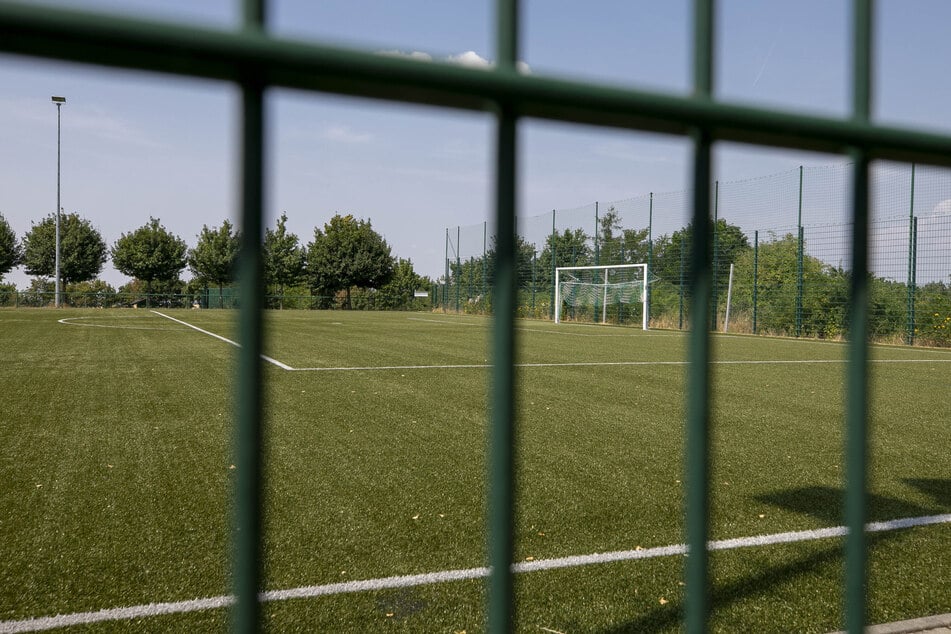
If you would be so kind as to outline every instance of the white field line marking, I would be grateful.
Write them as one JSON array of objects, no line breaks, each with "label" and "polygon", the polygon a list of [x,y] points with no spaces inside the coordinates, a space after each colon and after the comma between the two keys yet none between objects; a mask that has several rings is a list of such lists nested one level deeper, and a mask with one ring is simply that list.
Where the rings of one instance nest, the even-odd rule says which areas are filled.
[{"label": "white field line marking", "polygon": [[609,334],[593,334],[561,331],[535,328],[521,327],[516,326],[516,330],[524,332],[530,332],[566,336],[601,338],[632,338],[646,335],[638,333],[631,333],[625,334],[621,333]]},{"label": "white field line marking", "polygon": [[484,324],[470,323],[466,322],[446,320],[430,319],[424,318],[408,317],[407,320],[431,323],[434,323],[442,325],[450,325],[473,326],[479,326]]},{"label": "white field line marking", "polygon": [[[0,634],[8,634],[39,631],[68,626],[224,608],[233,604],[234,597],[224,595],[215,597],[175,602],[150,604],[20,620],[0,621]],[[318,585],[263,592],[258,597],[262,602],[287,600],[410,587],[455,581],[481,579],[491,574],[488,567],[473,568]],[[687,554],[688,549],[685,543],[667,546],[638,549],[515,563],[511,568],[514,574]],[[709,541],[708,550],[714,551],[819,540],[846,536],[849,531],[845,525],[827,528]],[[866,532],[884,532],[922,526],[951,523],[951,513],[898,519],[866,524]]]},{"label": "white field line marking", "polygon": [[112,329],[129,329],[163,331],[176,332],[181,330],[173,327],[158,327],[136,326],[109,325],[103,324],[73,323],[77,320],[93,319],[97,317],[84,316],[86,317],[79,317],[65,318],[57,320],[60,324],[83,327],[94,327]]},{"label": "white field line marking", "polygon": [[[153,313],[170,320],[227,343],[239,348],[242,346],[239,343],[186,322],[154,310],[152,310]],[[261,358],[268,362],[285,370],[292,370],[295,369],[277,360],[262,354]]]},{"label": "white field line marking", "polygon": [[[455,369],[487,369],[493,367],[492,364],[443,364],[437,365],[362,366],[318,367],[286,368],[293,371],[324,372],[407,370]],[[516,363],[515,366],[521,368],[571,367],[652,366],[686,366],[691,362],[684,361],[622,361],[582,362]],[[810,364],[844,364],[848,359],[816,359],[812,360],[726,360],[712,361],[710,365],[787,365]],[[946,359],[871,359],[868,363],[951,363],[951,358]]]}]

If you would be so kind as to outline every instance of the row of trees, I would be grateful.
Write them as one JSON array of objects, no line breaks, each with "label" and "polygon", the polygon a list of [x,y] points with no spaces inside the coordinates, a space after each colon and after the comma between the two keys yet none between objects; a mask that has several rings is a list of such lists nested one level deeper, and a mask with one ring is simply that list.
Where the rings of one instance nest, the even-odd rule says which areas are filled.
[{"label": "row of trees", "polygon": [[[431,282],[415,273],[411,261],[394,257],[388,244],[372,227],[371,222],[337,214],[322,228],[315,228],[313,241],[303,246],[297,235],[287,231],[287,214],[282,214],[275,227],[266,229],[263,247],[264,270],[269,289],[283,297],[288,291],[307,292],[325,298],[328,305],[340,292],[347,308],[352,307],[352,289],[370,289],[381,294],[382,305],[406,305],[418,288],[429,288]],[[64,214],[60,220],[60,275],[65,286],[87,283],[97,277],[109,256],[118,271],[133,278],[129,288],[147,293],[179,291],[184,285],[179,276],[186,267],[193,273],[192,285],[215,286],[221,296],[224,287],[234,281],[241,236],[227,219],[218,227],[203,226],[195,247],[189,249],[184,240],[170,232],[155,218],[136,230],[124,234],[108,249],[101,235],[89,222],[75,214]],[[32,226],[20,243],[4,218],[0,214],[0,276],[22,264],[26,273],[42,280],[55,275],[55,216],[51,215]]]},{"label": "row of trees", "polygon": [[[754,247],[741,228],[720,217],[714,226],[714,297],[720,320],[711,327],[722,326],[731,264],[735,266],[731,307],[731,329],[773,334],[834,338],[847,334],[851,273],[840,265],[831,264],[808,254],[796,235],[768,235]],[[650,241],[647,230],[622,229],[615,209],[610,209],[600,220],[597,236],[590,236],[580,229],[568,229],[548,235],[540,251],[520,237],[517,242],[517,277],[521,293],[520,304],[523,314],[547,318],[552,312],[551,302],[554,267],[643,263],[651,262],[651,319],[656,326],[686,327],[690,304],[689,269],[694,230],[691,225]],[[876,338],[913,339],[951,346],[951,286],[945,281],[932,281],[909,288],[906,282],[870,277],[869,327]],[[494,275],[496,256],[494,245],[482,256],[448,262],[449,280],[440,300],[453,309],[458,296],[460,309],[476,311],[491,310],[488,296]],[[610,307],[608,314],[618,320],[637,321],[639,306]]]}]

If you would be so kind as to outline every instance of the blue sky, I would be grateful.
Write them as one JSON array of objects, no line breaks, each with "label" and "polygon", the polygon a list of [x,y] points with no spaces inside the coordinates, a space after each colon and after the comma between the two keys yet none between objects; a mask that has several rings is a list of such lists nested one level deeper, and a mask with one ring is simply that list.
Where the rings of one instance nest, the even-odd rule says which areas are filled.
[{"label": "blue sky", "polygon": [[[56,114],[50,95],[66,96],[62,112],[62,204],[66,211],[79,213],[99,229],[108,244],[154,217],[193,246],[203,224],[214,226],[235,215],[237,93],[230,85],[0,55],[0,211],[20,236],[56,207]],[[282,90],[269,92],[267,212],[270,226],[283,210],[304,244],[337,211],[369,219],[400,257],[411,258],[418,272],[434,276],[442,272],[446,227],[491,222],[493,121],[489,115],[445,111]],[[716,90],[718,98],[834,116],[845,116],[849,107],[849,6],[846,0],[720,1],[717,18]],[[523,3],[521,56],[531,72],[685,94],[690,86],[689,1],[532,0]],[[526,216],[687,187],[689,148],[681,138],[526,120],[520,130],[519,214]],[[423,53],[436,60],[492,60],[493,2],[417,0],[273,1],[271,31],[287,37],[325,41],[382,52]],[[951,79],[945,69],[951,57],[951,4],[941,0],[879,0],[877,13],[874,115],[890,124],[950,130]],[[58,4],[229,28],[237,24],[238,2],[229,0],[74,0]],[[735,181],[811,165],[842,163],[842,157],[722,145],[716,147],[716,178]],[[128,280],[107,264],[102,277],[116,286]],[[4,277],[22,287],[29,279],[19,269]]]}]

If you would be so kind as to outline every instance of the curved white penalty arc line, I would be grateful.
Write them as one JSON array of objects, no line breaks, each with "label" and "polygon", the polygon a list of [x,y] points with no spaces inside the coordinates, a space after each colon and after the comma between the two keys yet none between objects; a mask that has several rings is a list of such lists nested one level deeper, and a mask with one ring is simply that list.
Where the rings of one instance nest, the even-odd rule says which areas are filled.
[{"label": "curved white penalty arc line", "polygon": [[[234,596],[221,596],[176,602],[150,604],[12,621],[0,621],[0,634],[42,631],[62,627],[217,609],[228,607],[234,603]],[[490,567],[471,568],[317,585],[263,592],[258,597],[263,602],[278,601],[403,588],[440,583],[481,579],[490,576]],[[688,554],[688,548],[684,543],[666,546],[600,553],[515,563],[510,569],[516,574]],[[715,551],[811,541],[843,537],[849,532],[847,527],[838,526],[826,528],[708,541],[708,550]],[[923,526],[951,523],[951,513],[868,523],[865,532],[884,532]]]},{"label": "curved white penalty arc line", "polygon": [[78,320],[92,319],[96,317],[73,317],[56,320],[59,324],[81,327],[115,329],[124,329],[145,330],[175,332],[184,332],[184,330],[172,327],[166,328],[159,327],[137,326],[110,325],[104,324],[78,323],[74,322]]},{"label": "curved white penalty arc line", "polygon": [[[187,322],[175,318],[152,309],[153,313],[160,316],[212,337],[236,347],[240,348],[241,344],[217,334],[203,329]],[[260,358],[284,370],[294,370],[294,368],[268,356],[262,354]]]}]

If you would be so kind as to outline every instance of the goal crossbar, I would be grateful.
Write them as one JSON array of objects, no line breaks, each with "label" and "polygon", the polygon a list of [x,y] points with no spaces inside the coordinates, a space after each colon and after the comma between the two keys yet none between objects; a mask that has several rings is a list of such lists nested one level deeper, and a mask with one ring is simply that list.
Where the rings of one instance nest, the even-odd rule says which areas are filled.
[{"label": "goal crossbar", "polygon": [[[648,295],[648,268],[646,262],[637,264],[605,265],[561,267],[555,268],[555,301],[554,320],[556,324],[561,322],[565,294],[562,288],[563,284],[577,285],[585,287],[593,297],[596,290],[600,296],[597,301],[601,304],[601,323],[606,323],[609,298],[616,298],[616,303],[633,303],[629,298],[635,294],[642,307],[642,328],[647,331],[649,318]],[[629,271],[628,278],[619,282],[612,282],[609,278],[612,271]],[[578,280],[578,276],[588,272],[595,277],[600,270],[600,281],[587,282]]]}]

